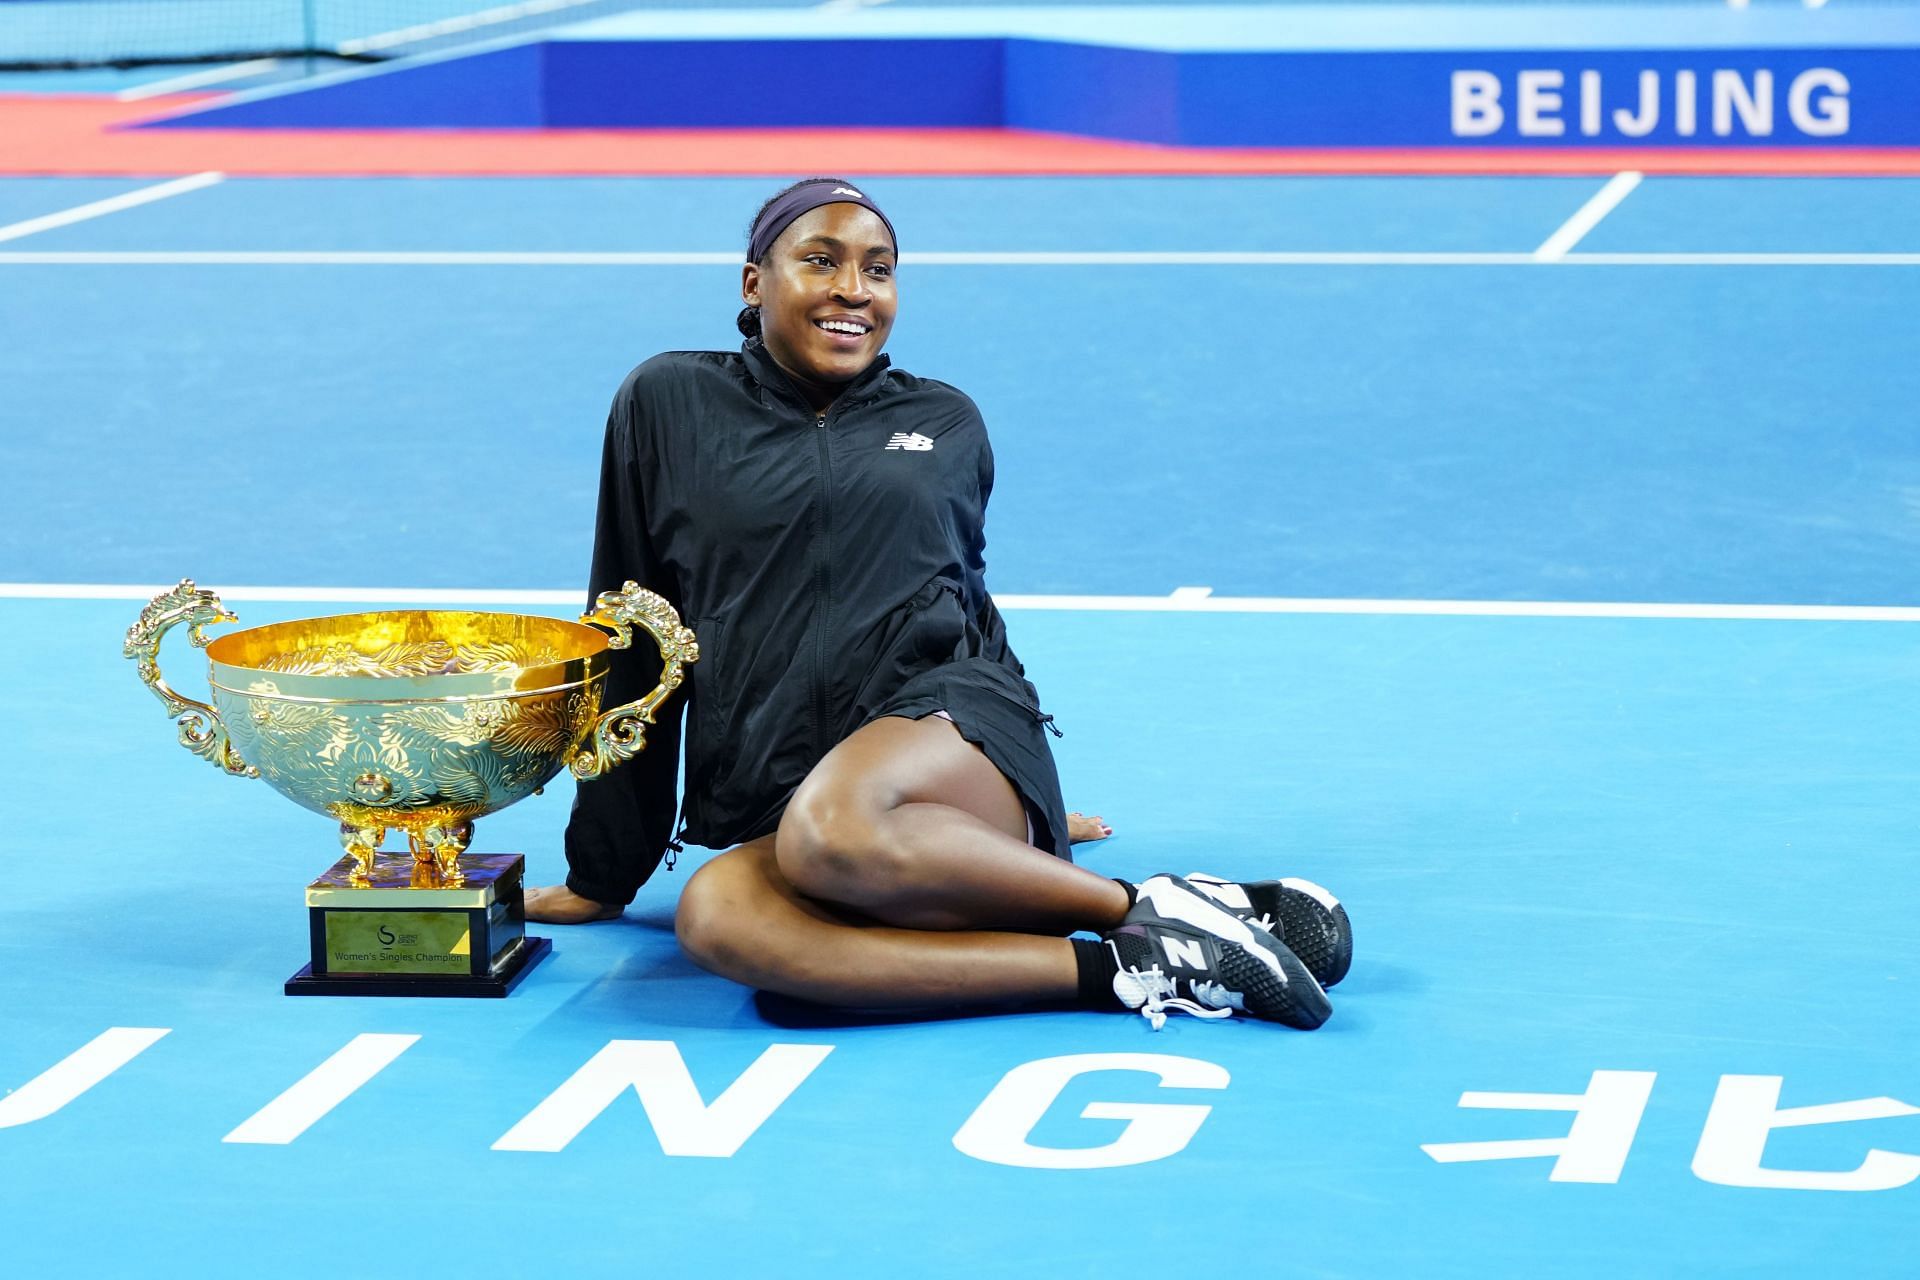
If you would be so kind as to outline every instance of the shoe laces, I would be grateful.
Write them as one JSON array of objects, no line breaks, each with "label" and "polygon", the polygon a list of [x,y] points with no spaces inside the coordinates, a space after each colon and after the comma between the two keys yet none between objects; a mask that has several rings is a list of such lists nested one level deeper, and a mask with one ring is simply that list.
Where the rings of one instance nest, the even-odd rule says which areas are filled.
[{"label": "shoe laces", "polygon": [[[1182,1012],[1205,1019],[1218,1019],[1232,1017],[1232,1008],[1212,1008],[1190,998],[1179,995],[1176,980],[1168,976],[1157,963],[1146,969],[1121,965],[1118,976],[1130,979],[1143,998],[1136,1011],[1148,1020],[1153,1030],[1158,1031],[1164,1028],[1169,1011]],[[1113,948],[1118,962],[1118,950]]]}]

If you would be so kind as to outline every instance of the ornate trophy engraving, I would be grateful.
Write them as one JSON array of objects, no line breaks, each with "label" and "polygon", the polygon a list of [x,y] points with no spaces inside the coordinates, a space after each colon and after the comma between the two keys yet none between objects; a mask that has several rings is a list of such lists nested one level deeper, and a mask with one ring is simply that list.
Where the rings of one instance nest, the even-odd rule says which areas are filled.
[{"label": "ornate trophy engraving", "polygon": [[[390,611],[285,622],[207,639],[206,626],[235,620],[214,594],[187,580],[150,601],[126,636],[125,653],[177,723],[181,744],[231,775],[260,778],[294,802],[336,820],[345,856],[307,888],[313,959],[285,986],[289,994],[504,995],[551,944],[524,934],[522,855],[467,853],[475,820],[538,791],[564,767],[581,780],[597,778],[646,747],[646,727],[698,657],[697,641],[669,603],[632,583],[602,594],[579,622],[525,615],[440,611]],[[654,638],[664,666],[657,686],[642,699],[601,711],[609,650],[630,647],[636,625]],[[184,622],[191,644],[208,652],[211,705],[180,695],[161,676],[157,653],[165,633]],[[393,828],[405,832],[411,859],[381,859],[380,844]]]}]

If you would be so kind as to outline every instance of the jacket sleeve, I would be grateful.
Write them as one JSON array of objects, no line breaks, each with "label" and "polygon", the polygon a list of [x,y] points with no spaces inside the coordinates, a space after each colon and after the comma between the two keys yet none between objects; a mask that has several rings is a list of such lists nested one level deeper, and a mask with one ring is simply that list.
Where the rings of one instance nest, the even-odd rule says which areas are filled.
[{"label": "jacket sleeve", "polygon": [[[579,783],[565,838],[569,889],[589,899],[608,904],[627,904],[661,861],[674,835],[677,777],[685,696],[676,692],[659,710],[643,751],[596,780]],[[650,451],[631,377],[615,397],[606,428],[588,599],[631,580],[683,608],[678,585],[651,545],[646,516]],[[655,686],[663,664],[645,631],[636,629],[634,646],[611,652],[601,711],[641,698]]]},{"label": "jacket sleeve", "polygon": [[979,583],[979,602],[975,609],[975,623],[981,634],[983,656],[1007,665],[1024,677],[1025,669],[1011,649],[1004,620],[985,586],[985,516],[995,477],[994,458],[983,422],[979,427],[981,443],[978,466],[978,517],[971,531],[971,540],[968,550],[968,572]]}]

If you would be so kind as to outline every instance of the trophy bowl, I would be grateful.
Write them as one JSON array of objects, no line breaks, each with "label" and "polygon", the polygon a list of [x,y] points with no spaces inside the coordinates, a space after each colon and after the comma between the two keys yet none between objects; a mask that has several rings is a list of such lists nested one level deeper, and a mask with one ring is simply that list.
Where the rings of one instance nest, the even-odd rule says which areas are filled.
[{"label": "trophy bowl", "polygon": [[[293,802],[339,822],[341,843],[355,860],[351,882],[366,885],[380,844],[391,828],[405,832],[414,857],[417,887],[460,886],[460,855],[469,846],[473,821],[535,793],[566,767],[579,779],[596,778],[641,751],[656,711],[698,657],[697,641],[665,600],[632,584],[602,594],[581,621],[502,613],[420,610],[357,613],[258,626],[209,640],[204,627],[237,619],[189,579],[152,600],[128,634],[124,651],[178,724],[181,744],[231,774],[262,779]],[[604,711],[600,706],[611,650],[630,646],[635,625],[645,628],[658,645],[664,667],[657,687],[643,699]],[[157,657],[162,636],[182,623],[208,658],[212,705],[183,696],[164,682]]]}]

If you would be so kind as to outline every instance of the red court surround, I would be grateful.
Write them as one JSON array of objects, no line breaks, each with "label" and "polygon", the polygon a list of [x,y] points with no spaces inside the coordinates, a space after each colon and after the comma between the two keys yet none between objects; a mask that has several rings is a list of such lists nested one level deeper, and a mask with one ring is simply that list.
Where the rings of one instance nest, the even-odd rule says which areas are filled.
[{"label": "red court surround", "polygon": [[0,175],[166,175],[211,170],[250,176],[783,175],[801,171],[835,170],[873,174],[1599,174],[1629,169],[1667,174],[1920,175],[1920,149],[1863,148],[1581,149],[1442,148],[1333,150],[1184,148],[1013,130],[955,129],[567,130],[313,130],[115,129],[214,96],[188,94],[127,104],[104,95],[0,95]]}]

